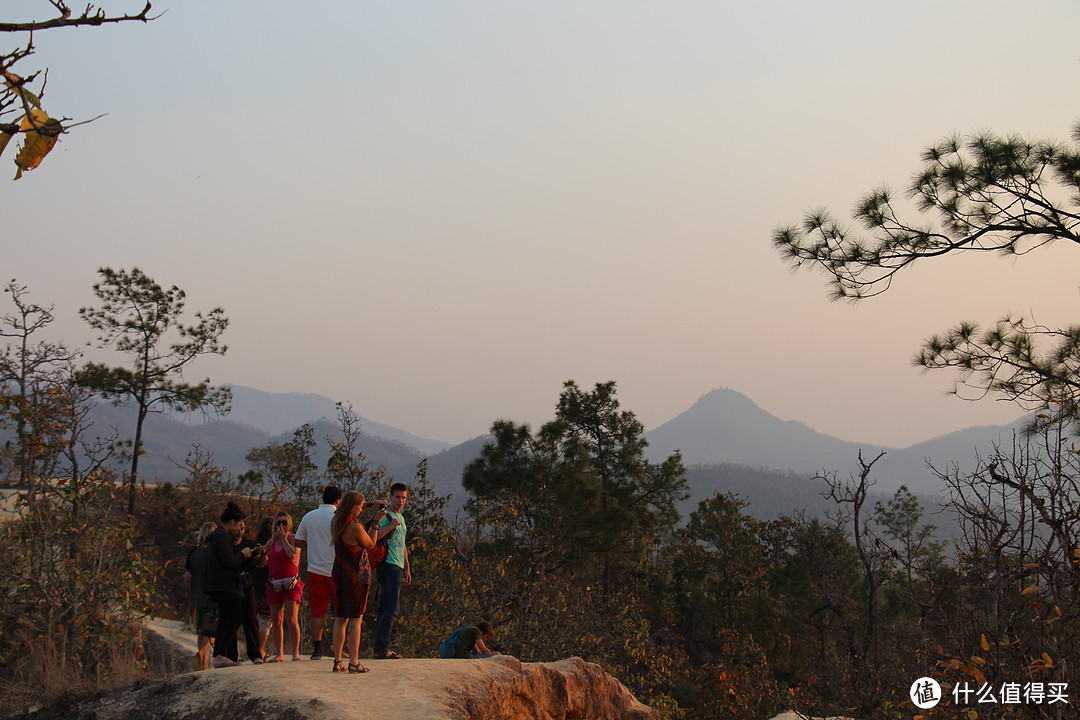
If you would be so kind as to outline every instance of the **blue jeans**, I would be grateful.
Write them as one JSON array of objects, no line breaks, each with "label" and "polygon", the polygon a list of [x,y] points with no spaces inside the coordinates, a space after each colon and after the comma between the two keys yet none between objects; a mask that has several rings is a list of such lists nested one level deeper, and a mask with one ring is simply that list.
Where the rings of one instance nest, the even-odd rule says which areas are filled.
[{"label": "blue jeans", "polygon": [[379,614],[375,625],[374,652],[377,656],[388,652],[391,629],[398,615],[400,594],[404,576],[404,568],[385,562],[379,564],[375,572],[379,583]]}]

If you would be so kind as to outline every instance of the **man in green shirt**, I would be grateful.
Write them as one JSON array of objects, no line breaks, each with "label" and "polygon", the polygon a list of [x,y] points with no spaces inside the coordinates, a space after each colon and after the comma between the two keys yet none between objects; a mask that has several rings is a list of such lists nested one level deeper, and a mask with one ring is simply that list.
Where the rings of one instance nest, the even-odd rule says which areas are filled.
[{"label": "man in green shirt", "polygon": [[485,658],[497,654],[488,648],[484,641],[493,638],[493,627],[486,621],[482,621],[475,626],[466,626],[453,634],[457,636],[454,645],[454,653],[451,657],[456,659]]},{"label": "man in green shirt", "polygon": [[376,574],[379,585],[379,607],[374,636],[374,659],[399,659],[403,656],[389,649],[391,631],[398,614],[401,586],[410,584],[412,579],[406,542],[407,527],[401,512],[407,502],[408,487],[401,483],[393,483],[385,515],[380,522],[375,539],[382,540],[388,537],[386,558],[376,567]]}]

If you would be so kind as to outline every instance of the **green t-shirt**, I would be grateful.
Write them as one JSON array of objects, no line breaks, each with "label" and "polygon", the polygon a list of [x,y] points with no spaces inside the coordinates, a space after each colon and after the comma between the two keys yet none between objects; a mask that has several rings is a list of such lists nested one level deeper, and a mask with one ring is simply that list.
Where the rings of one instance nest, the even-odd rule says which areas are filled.
[{"label": "green t-shirt", "polygon": [[477,626],[468,626],[461,629],[456,642],[454,658],[459,659],[468,659],[477,641],[482,638],[482,632]]},{"label": "green t-shirt", "polygon": [[391,518],[396,519],[399,523],[390,536],[387,545],[387,554],[384,562],[400,567],[404,569],[405,565],[405,541],[407,529],[403,516],[399,513],[388,511],[380,522],[380,529],[391,522]]}]

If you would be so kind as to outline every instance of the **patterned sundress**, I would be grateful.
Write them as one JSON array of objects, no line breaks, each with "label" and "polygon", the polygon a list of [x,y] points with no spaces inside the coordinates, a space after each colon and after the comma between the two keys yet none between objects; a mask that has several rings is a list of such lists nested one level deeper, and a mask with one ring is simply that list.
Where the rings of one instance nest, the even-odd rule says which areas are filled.
[{"label": "patterned sundress", "polygon": [[371,571],[366,549],[359,545],[351,546],[340,540],[335,543],[335,558],[332,574],[335,590],[334,617],[351,618],[361,618],[366,608],[371,581]]}]

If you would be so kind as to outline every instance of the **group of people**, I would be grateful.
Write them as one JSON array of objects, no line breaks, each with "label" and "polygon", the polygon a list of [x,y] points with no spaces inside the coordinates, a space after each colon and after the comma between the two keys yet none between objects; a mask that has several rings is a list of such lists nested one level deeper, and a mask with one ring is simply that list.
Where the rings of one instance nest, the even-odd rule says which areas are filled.
[{"label": "group of people", "polygon": [[[313,647],[312,660],[324,657],[322,638],[327,611],[332,603],[335,622],[332,636],[333,672],[368,673],[359,660],[360,622],[366,607],[372,576],[368,552],[381,542],[386,548],[385,558],[376,566],[380,602],[374,641],[374,659],[398,659],[402,656],[389,648],[390,634],[398,613],[401,588],[412,581],[405,538],[407,530],[402,512],[408,497],[407,485],[393,483],[388,501],[379,505],[367,528],[358,520],[365,507],[365,497],[354,489],[343,494],[335,485],[324,488],[321,506],[304,515],[294,534],[290,515],[278,513],[269,529],[265,523],[255,541],[244,539],[245,514],[233,501],[228,503],[217,526],[208,522],[200,528],[197,547],[187,557],[186,572],[199,640],[199,665],[208,668],[209,632],[215,636],[212,666],[218,668],[240,665],[236,634],[243,627],[249,660],[256,663],[283,661],[287,655],[301,661],[298,610],[306,587],[308,591]],[[265,597],[269,625],[263,633],[257,620],[259,599]],[[300,579],[299,564],[301,551],[307,551],[307,584]],[[211,630],[212,611],[216,609],[217,627]],[[349,664],[343,660],[347,638]],[[267,642],[276,654],[266,655]]]}]

